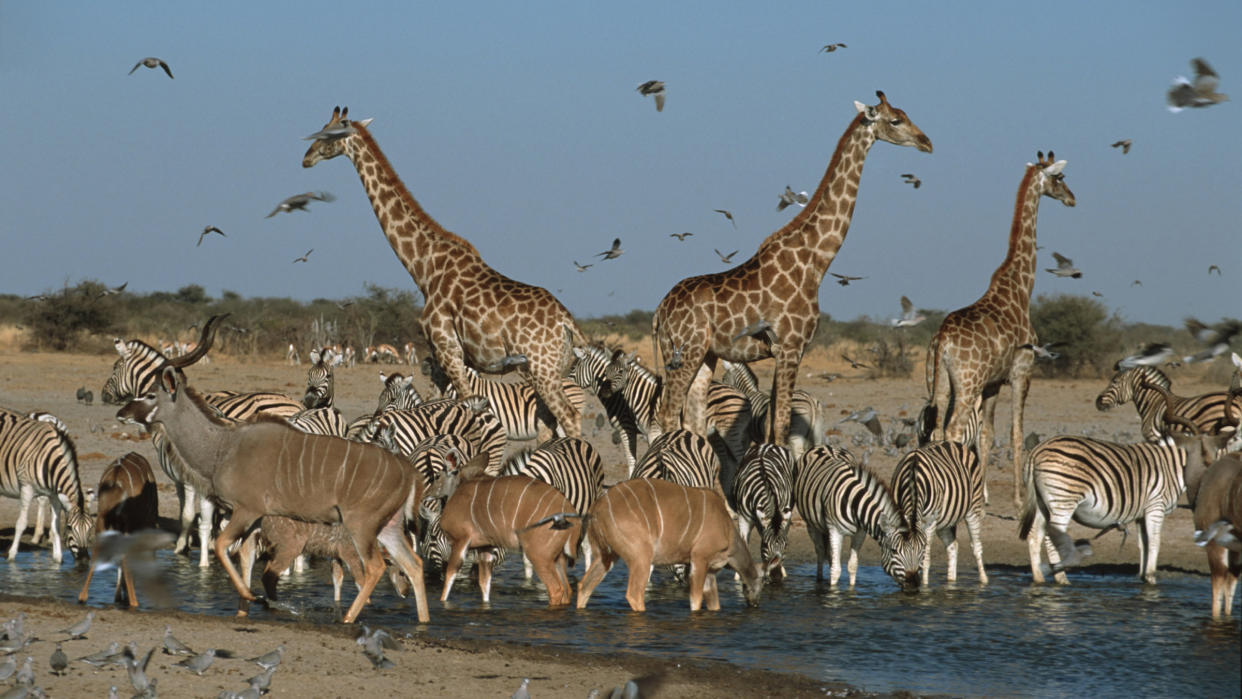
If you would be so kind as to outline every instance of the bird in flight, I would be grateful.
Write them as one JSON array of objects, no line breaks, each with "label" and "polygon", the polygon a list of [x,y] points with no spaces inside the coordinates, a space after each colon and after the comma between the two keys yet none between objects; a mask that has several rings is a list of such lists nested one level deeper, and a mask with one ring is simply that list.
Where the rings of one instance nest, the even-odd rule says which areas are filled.
[{"label": "bird in flight", "polygon": [[921,185],[921,179],[914,175],[910,173],[900,175],[906,183],[912,185],[914,189],[918,189]]},{"label": "bird in flight", "polygon": [[313,249],[310,249],[302,256],[296,258],[291,262],[295,263],[302,262],[307,262],[309,256],[313,251]]},{"label": "bird in flight", "polygon": [[1216,92],[1220,77],[1203,58],[1195,58],[1190,61],[1196,75],[1193,82],[1181,76],[1174,80],[1173,85],[1168,91],[1167,96],[1170,111],[1179,112],[1186,107],[1195,108],[1207,107],[1228,100],[1228,95]]},{"label": "bird in flight", "polygon": [[1174,356],[1174,352],[1171,346],[1165,343],[1148,343],[1137,353],[1121,359],[1117,364],[1118,369],[1126,369],[1141,366],[1159,366]]},{"label": "bird in flight", "polygon": [[1091,292],[1093,296],[1099,297],[1103,297],[1103,295],[1101,292],[1095,291],[1094,290]]},{"label": "bird in flight", "polygon": [[1063,342],[1051,342],[1043,345],[1039,345],[1031,343],[1024,344],[1019,346],[1020,349],[1030,349],[1034,352],[1036,359],[1054,360],[1062,355],[1059,353],[1050,351],[1053,348],[1067,344]]},{"label": "bird in flight", "polygon": [[665,102],[665,82],[656,80],[649,80],[636,87],[637,91],[644,96],[653,96],[656,108],[658,112],[662,112]]},{"label": "bird in flight", "polygon": [[305,193],[294,195],[287,198],[278,204],[265,218],[270,218],[281,212],[291,212],[295,210],[308,211],[307,207],[311,201],[320,201],[329,202],[334,201],[335,197],[330,192],[305,192]]},{"label": "bird in flight", "polygon": [[852,369],[869,368],[866,364],[856,360],[843,353],[839,356],[848,363],[849,363]]},{"label": "bird in flight", "polygon": [[733,215],[730,211],[721,209],[716,209],[713,211],[720,213],[726,217],[733,225],[736,229],[736,223]]},{"label": "bird in flight", "polygon": [[128,281],[116,287],[106,287],[99,292],[98,296],[101,297],[119,294],[124,291],[128,284]]},{"label": "bird in flight", "polygon": [[831,275],[837,278],[837,283],[842,286],[848,286],[851,282],[865,279],[866,277],[844,275],[830,272]]},{"label": "bird in flight", "polygon": [[213,225],[209,225],[204,228],[195,246],[201,246],[204,237],[212,233],[216,233],[222,236],[227,237],[223,231]]},{"label": "bird in flight", "polygon": [[685,232],[683,233],[671,233],[669,237],[673,237],[682,242],[684,242],[685,238],[695,235],[691,232]]},{"label": "bird in flight", "polygon": [[717,249],[713,249],[719,257],[723,263],[727,264],[731,263],[733,256],[737,254],[738,250],[735,250],[727,254],[722,253]]},{"label": "bird in flight", "polygon": [[1132,145],[1132,139],[1124,139],[1115,142],[1111,144],[1111,147],[1116,148],[1121,148],[1123,155],[1129,153]]},{"label": "bird in flight", "polygon": [[1208,271],[1209,275],[1215,272],[1218,276],[1222,274],[1220,267],[1217,265],[1213,264],[1209,266]]},{"label": "bird in flight", "polygon": [[780,196],[777,207],[778,212],[783,210],[792,204],[796,204],[804,208],[809,201],[808,193],[804,191],[796,193],[787,185],[784,192]]},{"label": "bird in flight", "polygon": [[1072,259],[1066,257],[1054,251],[1052,254],[1057,263],[1057,268],[1046,268],[1047,271],[1059,277],[1068,277],[1077,279],[1082,277],[1081,271],[1074,267]]},{"label": "bird in flight", "polygon": [[1233,338],[1242,331],[1242,322],[1234,320],[1226,320],[1213,326],[1209,326],[1192,317],[1185,320],[1185,326],[1188,332],[1207,347],[1204,351],[1183,358],[1183,362],[1190,363],[1209,360],[1230,350]]},{"label": "bird in flight", "polygon": [[594,265],[592,264],[584,264],[577,263],[575,259],[573,262],[578,272],[584,272],[588,269]]},{"label": "bird in flight", "polygon": [[910,327],[918,324],[925,320],[926,316],[917,312],[912,303],[905,295],[900,298],[902,310],[902,316],[898,318],[894,318],[890,319],[890,324],[894,327]]},{"label": "bird in flight", "polygon": [[830,53],[835,51],[839,48],[848,48],[846,44],[842,43],[832,43],[826,45],[821,48],[819,52]]},{"label": "bird in flight", "polygon": [[137,62],[129,72],[130,76],[140,67],[146,67],[151,69],[162,68],[169,78],[173,80],[173,76],[169,67],[166,62],[159,58],[155,57],[146,57]]},{"label": "bird in flight", "polygon": [[621,242],[619,237],[614,239],[613,243],[610,249],[604,251],[595,255],[601,257],[604,259],[613,259],[622,255],[624,251],[621,247]]}]

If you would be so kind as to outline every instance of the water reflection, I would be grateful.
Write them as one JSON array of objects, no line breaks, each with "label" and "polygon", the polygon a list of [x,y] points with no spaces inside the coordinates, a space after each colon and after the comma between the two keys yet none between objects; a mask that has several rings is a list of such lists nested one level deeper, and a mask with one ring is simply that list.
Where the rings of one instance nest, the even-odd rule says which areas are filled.
[{"label": "water reflection", "polygon": [[[400,599],[386,580],[376,590],[362,620],[435,637],[495,639],[604,653],[622,651],[664,656],[707,658],[850,683],[875,692],[903,689],[959,695],[1236,696],[1242,677],[1241,619],[1213,623],[1209,617],[1209,582],[1206,577],[1163,573],[1157,586],[1143,585],[1128,573],[1076,573],[1070,586],[1030,584],[1027,571],[998,566],[986,587],[965,578],[910,594],[900,592],[879,568],[861,567],[855,589],[816,583],[814,565],[789,565],[785,583],[766,587],[759,609],[746,608],[737,583],[726,572],[719,577],[723,611],[690,614],[685,587],[658,570],[647,592],[648,613],[631,613],[624,597],[627,577],[621,565],[602,582],[587,609],[548,609],[542,587],[524,581],[520,564],[507,564],[497,571],[490,605],[483,605],[474,580],[459,580],[447,609],[437,602],[442,583],[428,580],[433,621],[417,627],[412,600]],[[219,565],[200,570],[194,561],[160,551],[156,559],[177,608],[200,614],[233,615],[238,600]],[[342,609],[333,602],[326,564],[281,578],[279,607],[252,606],[253,617],[338,624]],[[0,584],[8,593],[75,599],[86,572],[67,563],[57,566],[46,551],[31,551],[0,567]],[[107,574],[92,585],[89,605],[111,605],[113,579]],[[349,582],[342,591],[347,605],[357,588]],[[138,594],[144,608],[153,606],[141,589]]]}]

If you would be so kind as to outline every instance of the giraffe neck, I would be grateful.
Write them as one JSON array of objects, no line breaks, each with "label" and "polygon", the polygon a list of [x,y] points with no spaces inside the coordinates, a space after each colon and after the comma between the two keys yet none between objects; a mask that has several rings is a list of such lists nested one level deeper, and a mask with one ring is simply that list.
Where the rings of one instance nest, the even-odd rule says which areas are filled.
[{"label": "giraffe neck", "polygon": [[876,139],[872,130],[864,127],[863,115],[858,114],[840,138],[824,176],[806,207],[785,226],[768,237],[759,248],[759,256],[793,248],[809,251],[812,255],[798,258],[806,261],[816,271],[814,282],[817,286],[845,239],[852,218],[865,159]]},{"label": "giraffe neck", "polygon": [[1007,256],[992,276],[986,296],[1007,295],[1024,309],[1029,308],[1036,269],[1036,234],[1038,207],[1043,193],[1037,185],[1040,169],[1036,166],[1029,166],[1018,189],[1011,229]]},{"label": "giraffe neck", "polygon": [[393,250],[426,298],[437,275],[445,269],[447,262],[443,257],[450,254],[455,267],[466,261],[462,256],[482,261],[477,250],[466,240],[446,230],[424,211],[405,186],[373,138],[363,126],[355,124],[358,133],[348,138],[345,150],[356,169],[372,205],[375,215]]}]

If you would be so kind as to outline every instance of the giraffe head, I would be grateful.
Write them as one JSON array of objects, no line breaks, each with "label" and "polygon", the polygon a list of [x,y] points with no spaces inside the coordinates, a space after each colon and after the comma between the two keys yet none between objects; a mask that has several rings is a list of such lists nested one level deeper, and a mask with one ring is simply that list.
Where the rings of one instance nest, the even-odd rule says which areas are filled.
[{"label": "giraffe head", "polygon": [[880,99],[880,103],[871,107],[855,100],[855,105],[860,115],[862,125],[871,130],[877,139],[901,146],[912,146],[923,152],[931,153],[933,149],[931,141],[908,117],[904,111],[889,104],[883,91],[876,91],[876,95]]},{"label": "giraffe head", "polygon": [[1036,185],[1042,195],[1058,200],[1068,207],[1074,207],[1077,202],[1073,193],[1064,182],[1063,168],[1066,164],[1065,160],[1056,161],[1053,152],[1049,150],[1046,160],[1042,151],[1037,152],[1037,163],[1027,165],[1033,167],[1038,167],[1040,171]]},{"label": "giraffe head", "polygon": [[303,158],[303,168],[309,168],[321,161],[331,159],[346,152],[346,143],[350,137],[357,133],[357,128],[367,126],[373,120],[369,119],[354,122],[348,119],[348,107],[342,108],[338,106],[334,108],[331,120],[318,132],[306,138],[313,141]]}]

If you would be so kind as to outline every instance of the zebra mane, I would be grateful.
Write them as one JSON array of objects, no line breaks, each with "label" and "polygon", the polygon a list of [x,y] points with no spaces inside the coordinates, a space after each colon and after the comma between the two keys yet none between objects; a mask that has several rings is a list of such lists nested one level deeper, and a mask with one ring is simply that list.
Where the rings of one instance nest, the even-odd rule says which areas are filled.
[{"label": "zebra mane", "polygon": [[533,446],[526,446],[513,454],[506,460],[501,470],[502,475],[517,475],[521,473],[521,469],[527,465],[537,448]]},{"label": "zebra mane", "polygon": [[1129,383],[1132,391],[1136,396],[1146,381],[1167,389],[1171,389],[1171,381],[1165,373],[1156,367],[1142,365],[1125,370],[1122,374]]}]

